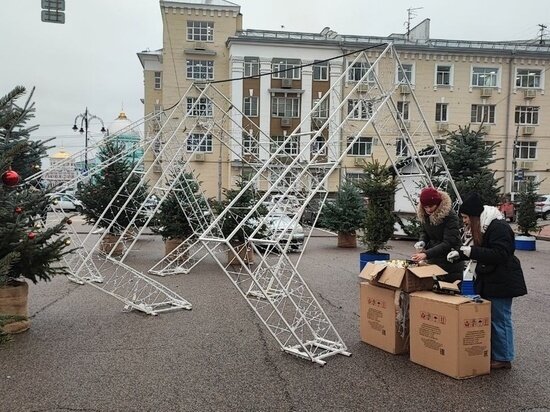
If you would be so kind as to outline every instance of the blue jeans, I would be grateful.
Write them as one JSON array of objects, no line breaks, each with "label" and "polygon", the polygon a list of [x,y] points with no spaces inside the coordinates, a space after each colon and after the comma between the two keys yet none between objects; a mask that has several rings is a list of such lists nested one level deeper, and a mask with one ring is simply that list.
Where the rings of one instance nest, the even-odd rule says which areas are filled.
[{"label": "blue jeans", "polygon": [[495,361],[512,361],[514,357],[513,326],[512,319],[512,298],[486,298],[491,301],[491,314],[492,318],[491,323],[491,359]]}]

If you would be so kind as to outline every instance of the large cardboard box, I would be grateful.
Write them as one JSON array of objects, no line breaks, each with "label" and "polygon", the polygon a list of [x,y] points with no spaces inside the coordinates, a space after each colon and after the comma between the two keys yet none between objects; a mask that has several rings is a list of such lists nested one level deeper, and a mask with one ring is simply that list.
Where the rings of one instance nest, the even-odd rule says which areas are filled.
[{"label": "large cardboard box", "polygon": [[407,267],[399,267],[388,264],[371,263],[369,262],[360,273],[359,277],[368,281],[374,285],[396,289],[401,289],[407,293],[424,290],[432,290],[434,281],[432,276],[440,276],[448,273],[436,265],[411,266]]},{"label": "large cardboard box", "polygon": [[436,294],[432,292],[415,292],[410,295],[410,357],[411,361],[455,378],[461,379],[490,373],[491,308],[489,301],[483,300],[475,302],[466,297]]},{"label": "large cardboard box", "polygon": [[[393,290],[372,285],[367,282],[360,282],[360,335],[362,341],[394,354],[408,353],[408,348],[408,295],[398,290]],[[407,299],[404,304],[403,299]]]}]

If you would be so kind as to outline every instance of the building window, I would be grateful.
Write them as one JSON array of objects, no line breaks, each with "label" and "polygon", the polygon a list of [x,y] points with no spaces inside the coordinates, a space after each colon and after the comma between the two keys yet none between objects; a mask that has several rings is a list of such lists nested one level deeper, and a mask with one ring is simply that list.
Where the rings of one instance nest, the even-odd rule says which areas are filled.
[{"label": "building window", "polygon": [[187,78],[189,79],[210,80],[214,79],[214,75],[213,71],[214,67],[214,62],[205,60],[187,60]]},{"label": "building window", "polygon": [[321,155],[326,155],[327,153],[327,148],[325,145],[325,141],[326,143],[324,136],[320,135],[316,137],[315,141],[311,143],[310,150],[311,154],[313,155],[317,153]]},{"label": "building window", "polygon": [[272,79],[282,79],[286,78],[299,80],[301,77],[301,71],[300,67],[301,63],[299,60],[293,59],[273,59],[272,64]]},{"label": "building window", "polygon": [[366,174],[364,173],[360,173],[346,172],[345,177],[347,182],[358,183],[362,180],[366,178]]},{"label": "building window", "polygon": [[292,136],[287,142],[287,136],[271,136],[271,142],[270,149],[271,153],[275,153],[279,147],[283,146],[283,149],[277,154],[280,156],[296,156],[299,152],[299,143],[298,136]]},{"label": "building window", "polygon": [[212,106],[212,101],[207,98],[202,98],[198,99],[193,97],[187,97],[187,112],[189,116],[213,117]]},{"label": "building window", "polygon": [[272,117],[278,117],[299,118],[299,113],[300,99],[297,97],[287,97],[274,96],[272,99]]},{"label": "building window", "polygon": [[437,65],[436,68],[436,85],[439,86],[449,86],[452,84],[451,80],[452,70],[452,66],[448,65]]},{"label": "building window", "polygon": [[259,154],[259,143],[257,133],[256,135],[251,131],[242,133],[242,155],[253,155],[257,157]]},{"label": "building window", "polygon": [[472,72],[472,87],[497,87],[498,73],[498,68],[482,67],[473,67]]},{"label": "building window", "polygon": [[[329,112],[329,100],[330,99],[326,98],[320,104],[312,113],[312,118],[317,118],[324,119],[328,118]],[[314,99],[312,103],[312,108],[316,108],[314,107],[322,100],[320,99]]]},{"label": "building window", "polygon": [[329,71],[328,62],[315,62],[313,66],[313,80],[320,81],[327,81],[329,78]]},{"label": "building window", "polygon": [[518,141],[515,146],[514,157],[521,160],[533,160],[537,158],[537,142]]},{"label": "building window", "polygon": [[538,121],[539,107],[535,106],[516,106],[515,111],[515,123],[521,125],[537,125]]},{"label": "building window", "polygon": [[517,69],[516,78],[516,87],[525,88],[541,88],[541,70],[525,69]]},{"label": "building window", "polygon": [[397,104],[397,111],[400,113],[402,120],[409,120],[409,102],[403,101],[398,101]]},{"label": "building window", "polygon": [[161,89],[162,85],[162,72],[158,71],[155,71],[154,74],[154,89],[158,90]]},{"label": "building window", "polygon": [[187,21],[187,41],[204,41],[213,42],[213,31],[214,23],[205,21]]},{"label": "building window", "polygon": [[435,120],[437,122],[448,122],[448,103],[436,103]]},{"label": "building window", "polygon": [[259,116],[258,115],[258,97],[256,96],[252,96],[248,97],[244,97],[243,102],[243,111],[246,116],[255,117]]},{"label": "building window", "polygon": [[409,152],[407,147],[406,142],[404,137],[398,137],[396,140],[396,156],[401,157],[407,157]]},{"label": "building window", "polygon": [[413,72],[413,64],[402,64],[401,67],[398,64],[397,73],[397,82],[400,83],[402,82],[405,83],[407,78],[409,83],[413,84],[414,83]]},{"label": "building window", "polygon": [[352,156],[368,156],[372,155],[372,151],[373,139],[372,137],[358,137],[356,141],[352,144],[354,137],[348,137],[348,147],[351,143],[351,147],[348,153]]},{"label": "building window", "polygon": [[526,189],[527,187],[528,182],[531,181],[535,182],[536,180],[536,176],[530,175],[531,176],[525,175],[522,180],[518,179],[514,180],[513,185],[513,187],[512,191],[517,193],[521,191]]},{"label": "building window", "polygon": [[475,105],[475,104],[471,106],[471,123],[488,123],[495,124],[495,105]]},{"label": "building window", "polygon": [[[370,67],[370,64],[366,62],[356,62],[348,68],[348,76],[347,78],[349,82],[356,82],[361,81],[364,75],[366,74]],[[365,79],[362,81],[374,82],[374,71],[371,71],[367,79]]]},{"label": "building window", "polygon": [[210,134],[197,133],[193,133],[188,136],[186,148],[187,152],[212,152],[212,135]]},{"label": "building window", "polygon": [[355,99],[348,99],[348,114],[351,113],[350,119],[356,119],[365,120],[370,118],[373,114],[373,107],[372,102],[367,101],[360,99],[361,100]]},{"label": "building window", "polygon": [[246,77],[250,77],[257,76],[259,73],[259,59],[256,57],[245,57],[244,62],[244,76]]}]

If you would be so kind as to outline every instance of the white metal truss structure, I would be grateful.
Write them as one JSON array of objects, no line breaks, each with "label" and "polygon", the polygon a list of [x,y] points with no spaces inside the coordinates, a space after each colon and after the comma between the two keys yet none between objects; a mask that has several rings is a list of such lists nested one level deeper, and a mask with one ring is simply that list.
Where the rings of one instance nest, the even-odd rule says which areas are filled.
[{"label": "white metal truss structure", "polygon": [[[454,185],[414,95],[411,85],[405,77],[401,81],[397,73],[402,72],[403,68],[392,45],[385,45],[384,50],[374,51],[375,57],[371,63],[366,52],[360,52],[347,66],[338,79],[308,115],[302,117],[301,124],[262,159],[255,173],[242,189],[240,193],[216,219],[200,238],[284,351],[324,365],[324,359],[335,354],[349,355],[346,346],[298,271],[295,262],[286,252],[290,242],[288,233],[266,236],[262,229],[269,226],[269,221],[282,205],[280,200],[274,202],[274,207],[264,213],[261,206],[270,199],[294,196],[300,199],[299,206],[292,218],[295,222],[299,221],[309,203],[323,190],[324,185],[361,137],[375,134],[394,167],[400,157],[395,148],[396,143],[406,148],[418,171],[416,175],[429,185],[433,179],[427,167],[426,159],[419,154],[422,147],[432,146],[444,166],[438,180]],[[239,199],[256,189],[264,189],[257,203],[252,206],[244,218],[234,208],[239,205]],[[409,117],[414,111],[415,125],[407,124],[403,104],[395,100],[398,94],[408,95]],[[330,99],[331,114],[319,122],[318,109],[326,99]],[[215,244],[223,244],[228,251],[227,259],[216,254],[210,246]],[[241,124],[241,114],[230,105],[230,113],[236,124]],[[281,159],[285,158],[285,168],[276,175],[271,175]],[[229,221],[234,228],[231,233],[220,234],[220,229]],[[242,247],[255,253],[256,261],[242,251]],[[295,143],[299,142],[297,154],[287,152]],[[310,176],[315,176],[317,184],[311,184]],[[399,179],[405,179],[396,168]],[[400,90],[406,85],[409,90]],[[315,130],[309,132],[312,124]]]},{"label": "white metal truss structure", "polygon": [[[136,309],[152,315],[175,309],[192,309],[190,303],[163,285],[151,279],[135,269],[114,258],[111,253],[100,252],[99,245],[112,226],[104,230],[100,229],[101,225],[97,223],[83,236],[71,225],[67,226],[72,245],[79,249],[65,258],[65,263],[73,273],[68,278],[80,284],[86,283],[106,293],[123,302],[127,310]],[[100,145],[109,140],[113,140],[130,130],[137,129],[145,122],[162,123],[163,119],[158,115],[147,117],[108,137],[97,144],[89,146],[88,150],[80,152],[53,167],[65,168],[69,164],[82,159],[86,156],[93,156]],[[56,190],[63,191],[69,188],[76,188],[78,183],[97,173],[122,157],[128,156],[140,147],[136,145],[128,145],[122,153],[102,163],[93,165],[85,176],[78,176],[60,186]],[[48,225],[54,223],[68,213],[61,209],[54,209],[48,216]],[[120,242],[128,243],[132,237],[129,231],[123,231]],[[50,170],[46,170],[29,178],[29,180],[42,179]],[[153,144],[154,140],[139,143],[147,148]],[[136,164],[136,170],[143,174],[143,170]],[[141,209],[130,212],[141,213]]]}]

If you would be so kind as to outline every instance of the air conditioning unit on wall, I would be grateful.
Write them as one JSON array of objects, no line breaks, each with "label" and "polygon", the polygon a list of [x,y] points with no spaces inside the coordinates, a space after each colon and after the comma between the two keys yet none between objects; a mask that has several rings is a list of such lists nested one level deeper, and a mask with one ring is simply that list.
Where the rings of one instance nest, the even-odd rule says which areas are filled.
[{"label": "air conditioning unit on wall", "polygon": [[523,126],[522,130],[522,134],[525,135],[530,135],[534,134],[535,128],[534,126]]},{"label": "air conditioning unit on wall", "polygon": [[291,125],[291,118],[281,118],[280,125],[281,123],[281,127],[290,127]]},{"label": "air conditioning unit on wall", "polygon": [[525,89],[524,92],[524,98],[527,99],[532,99],[536,97],[536,95],[537,91],[534,89]]},{"label": "air conditioning unit on wall", "polygon": [[520,161],[519,164],[519,168],[522,169],[527,170],[531,170],[533,166],[533,162],[531,161]]},{"label": "air conditioning unit on wall", "polygon": [[358,84],[356,91],[359,92],[365,93],[369,91],[369,84],[366,82],[362,82]]},{"label": "air conditioning unit on wall", "polygon": [[493,89],[491,88],[482,88],[481,91],[480,96],[483,97],[491,97],[492,95]]},{"label": "air conditioning unit on wall", "polygon": [[448,131],[449,126],[448,123],[444,123],[442,122],[437,124],[437,131],[441,132],[445,132]]},{"label": "air conditioning unit on wall", "polygon": [[283,78],[281,82],[281,87],[284,88],[292,88],[293,84],[292,79],[288,78]]},{"label": "air conditioning unit on wall", "polygon": [[411,93],[411,89],[409,85],[407,84],[401,84],[399,87],[399,93],[402,94],[409,94]]},{"label": "air conditioning unit on wall", "polygon": [[205,154],[203,153],[195,153],[193,159],[200,162],[205,161]]}]

